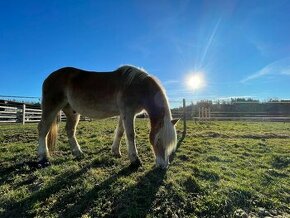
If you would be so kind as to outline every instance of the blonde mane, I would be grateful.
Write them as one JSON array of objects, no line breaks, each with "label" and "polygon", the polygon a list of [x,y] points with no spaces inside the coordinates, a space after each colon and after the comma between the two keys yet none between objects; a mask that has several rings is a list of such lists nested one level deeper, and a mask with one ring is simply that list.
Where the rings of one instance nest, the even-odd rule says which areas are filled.
[{"label": "blonde mane", "polygon": [[149,75],[143,68],[139,68],[134,66],[129,65],[125,65],[117,69],[120,70],[122,73],[122,77],[125,78],[124,83],[125,86],[129,86],[134,82],[140,82],[149,77]]}]

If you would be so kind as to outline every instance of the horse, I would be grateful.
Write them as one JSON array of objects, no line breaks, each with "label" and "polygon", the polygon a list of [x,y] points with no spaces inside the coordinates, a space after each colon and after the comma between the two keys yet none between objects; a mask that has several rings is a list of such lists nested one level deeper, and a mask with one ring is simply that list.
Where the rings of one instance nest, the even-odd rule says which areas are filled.
[{"label": "horse", "polygon": [[157,167],[166,168],[168,167],[170,155],[175,151],[177,143],[177,138],[175,125],[179,119],[172,119],[172,117],[167,97],[164,89],[158,80],[154,77],[148,74],[145,70],[129,65],[125,65],[113,71],[107,72],[103,72],[87,71],[71,67],[65,67],[52,72],[44,81],[42,87],[42,115],[38,127],[39,144],[38,147],[38,158],[40,163],[49,163],[50,153],[53,149],[56,142],[57,132],[57,115],[62,110],[66,116],[66,130],[72,154],[77,157],[82,157],[83,153],[76,139],[76,128],[80,118],[80,114],[84,116],[96,119],[100,119],[119,116],[118,124],[115,131],[115,135],[111,149],[112,154],[117,157],[121,157],[120,146],[120,141],[125,131],[128,154],[131,165],[136,166],[142,165],[136,148],[134,127],[135,123],[135,116],[139,113],[145,110],[149,116],[151,129],[149,136],[149,140],[153,147]]}]

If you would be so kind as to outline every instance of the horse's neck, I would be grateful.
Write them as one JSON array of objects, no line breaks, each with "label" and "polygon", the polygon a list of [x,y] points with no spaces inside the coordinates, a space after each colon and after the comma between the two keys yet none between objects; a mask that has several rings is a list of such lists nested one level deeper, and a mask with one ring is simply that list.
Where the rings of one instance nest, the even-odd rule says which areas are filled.
[{"label": "horse's neck", "polygon": [[169,110],[167,105],[164,105],[164,107],[160,107],[155,105],[155,107],[151,105],[151,108],[146,110],[149,116],[151,128],[150,135],[150,140],[151,144],[154,144],[156,135],[165,124],[166,126],[166,121],[170,119],[171,119],[171,114]]},{"label": "horse's neck", "polygon": [[161,85],[153,78],[149,76],[145,82],[145,87],[143,91],[143,105],[149,116],[151,124],[151,128],[154,128],[157,124],[161,123],[162,126],[164,122],[164,119],[171,118],[171,114],[168,103],[165,93],[162,89]]},{"label": "horse's neck", "polygon": [[151,125],[151,128],[156,128],[160,125],[163,126],[164,122],[164,120],[170,119],[171,117],[171,112],[170,112],[166,98],[162,95],[158,101],[155,100],[157,99],[152,99],[145,109],[146,109],[147,113],[148,113]]}]

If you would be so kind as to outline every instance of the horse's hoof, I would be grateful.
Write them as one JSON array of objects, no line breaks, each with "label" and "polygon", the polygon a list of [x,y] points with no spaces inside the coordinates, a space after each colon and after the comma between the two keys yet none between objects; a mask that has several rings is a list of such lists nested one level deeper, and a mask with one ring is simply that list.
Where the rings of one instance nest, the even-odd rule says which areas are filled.
[{"label": "horse's hoof", "polygon": [[81,159],[85,156],[83,152],[78,150],[73,150],[72,152],[73,156],[77,159]]},{"label": "horse's hoof", "polygon": [[116,153],[112,152],[112,155],[116,158],[121,158],[121,153]]},{"label": "horse's hoof", "polygon": [[44,168],[50,166],[51,164],[49,160],[45,158],[41,159],[39,162],[38,160],[37,167],[40,168]]},{"label": "horse's hoof", "polygon": [[85,154],[81,152],[81,153],[76,154],[78,155],[74,155],[76,160],[81,160],[85,158]]},{"label": "horse's hoof", "polygon": [[139,169],[137,168],[142,167],[142,163],[138,157],[134,162],[131,162],[130,167],[132,169]]},{"label": "horse's hoof", "polygon": [[156,165],[153,167],[159,170],[167,170],[168,166],[167,164],[167,166],[161,165],[154,164]]}]

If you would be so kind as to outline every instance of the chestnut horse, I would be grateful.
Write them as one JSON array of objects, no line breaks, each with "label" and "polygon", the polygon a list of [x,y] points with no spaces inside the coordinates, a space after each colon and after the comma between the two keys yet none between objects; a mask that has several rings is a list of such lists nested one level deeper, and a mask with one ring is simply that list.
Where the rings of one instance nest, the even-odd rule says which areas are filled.
[{"label": "chestnut horse", "polygon": [[123,66],[112,72],[94,72],[68,67],[60,69],[50,74],[43,84],[42,91],[42,117],[38,127],[39,133],[39,141],[38,154],[40,162],[48,162],[49,154],[55,144],[57,133],[57,126],[56,117],[60,110],[63,110],[67,118],[66,125],[66,129],[72,153],[77,157],[82,156],[82,151],[77,141],[75,134],[77,125],[81,114],[85,116],[98,119],[119,116],[119,121],[115,133],[115,137],[112,146],[112,151],[113,155],[120,157],[120,141],[125,130],[129,158],[132,165],[141,165],[135,142],[135,132],[134,127],[135,115],[143,110],[147,112],[149,116],[151,125],[151,129],[149,137],[156,159],[156,166],[166,168],[169,163],[169,156],[176,148],[177,140],[175,124],[178,120],[173,120],[166,95],[164,90],[158,81],[143,70],[132,66]]}]

